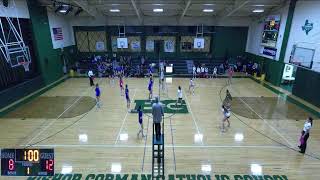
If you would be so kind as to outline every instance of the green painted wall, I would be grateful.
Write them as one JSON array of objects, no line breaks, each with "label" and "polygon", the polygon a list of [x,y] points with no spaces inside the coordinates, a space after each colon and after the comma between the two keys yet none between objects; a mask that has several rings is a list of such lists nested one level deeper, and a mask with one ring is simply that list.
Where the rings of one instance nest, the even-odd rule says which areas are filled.
[{"label": "green painted wall", "polygon": [[320,80],[320,73],[319,73],[302,68],[298,67],[296,74],[296,79],[293,88],[292,93],[297,96],[305,100],[318,107],[320,107]]},{"label": "green painted wall", "polygon": [[[163,52],[163,47],[161,47],[160,57],[168,59],[173,59],[177,60],[182,59],[187,59],[208,58],[214,57],[216,58],[233,57],[245,54],[246,43],[247,39],[248,27],[207,27],[209,31],[214,33],[209,34],[205,34],[205,36],[211,36],[211,47],[210,52],[180,52],[180,37],[186,35],[191,36],[195,36],[195,33],[191,34],[188,30],[188,27],[182,26],[178,26],[174,27],[171,27],[175,33],[163,34],[160,35],[167,36],[176,36],[176,52],[172,53],[167,53]],[[145,52],[145,42],[146,36],[159,35],[152,32],[152,26],[132,26],[127,28],[133,29],[137,32],[142,32],[139,34],[131,33],[127,33],[127,36],[133,35],[134,36],[141,36],[141,52],[122,52],[116,52],[120,55],[124,54],[128,55],[129,54],[134,57],[137,57],[141,55],[146,55],[149,59],[154,59],[159,58],[153,53],[149,53]],[[83,53],[77,52],[76,58],[82,57],[86,57],[95,54],[103,54],[107,53],[112,56],[111,47],[111,36],[118,35],[118,26],[100,26],[94,27],[78,26],[74,27],[74,31],[100,31],[102,30],[107,32],[107,46],[108,52],[100,53]]]},{"label": "green painted wall", "polygon": [[246,27],[216,27],[215,30],[215,34],[212,36],[214,37],[212,51],[214,56],[217,57],[233,57],[244,54],[246,47],[248,28]]},{"label": "green painted wall", "polygon": [[[33,41],[33,45],[36,58],[34,61],[37,65],[40,75],[33,79],[27,81],[23,83],[6,90],[0,93],[0,100],[1,98],[0,108],[2,108],[30,94],[41,88],[50,84],[60,79],[63,75],[62,67],[63,63],[61,57],[61,49],[53,49],[51,40],[50,29],[47,14],[46,8],[44,6],[40,6],[37,0],[29,0],[27,1],[31,22],[32,35]],[[74,48],[74,45],[66,48],[64,53],[66,57],[70,59],[72,64],[72,55],[69,50]]]},{"label": "green painted wall", "polygon": [[59,49],[53,49],[52,44],[48,19],[46,8],[38,3],[37,0],[27,0],[32,25],[34,42],[35,44],[35,49],[37,60],[38,65],[45,84],[49,84],[55,81],[63,76],[62,68],[62,64],[60,56],[62,51]]},{"label": "green painted wall", "polygon": [[[319,92],[320,86],[320,73],[309,70],[304,68],[298,67],[296,74],[296,79],[293,86],[292,94],[320,108],[320,96]],[[266,81],[267,81],[276,86],[280,86],[281,81],[284,67],[286,63],[276,61],[260,56],[249,53],[247,53],[248,58],[254,62],[258,63],[262,67],[263,71],[266,75]]]},{"label": "green painted wall", "polygon": [[279,62],[271,59],[256,55],[251,53],[247,53],[248,59],[259,64],[262,68],[262,72],[266,74],[266,76],[265,80],[276,86],[279,86],[281,82],[284,65],[284,63],[283,62]]}]

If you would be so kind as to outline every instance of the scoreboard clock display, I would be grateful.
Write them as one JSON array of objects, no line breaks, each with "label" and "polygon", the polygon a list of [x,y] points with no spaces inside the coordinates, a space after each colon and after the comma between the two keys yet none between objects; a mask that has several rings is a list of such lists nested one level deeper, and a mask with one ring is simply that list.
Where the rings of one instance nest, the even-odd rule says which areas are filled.
[{"label": "scoreboard clock display", "polygon": [[54,149],[1,149],[1,175],[4,176],[54,176]]}]

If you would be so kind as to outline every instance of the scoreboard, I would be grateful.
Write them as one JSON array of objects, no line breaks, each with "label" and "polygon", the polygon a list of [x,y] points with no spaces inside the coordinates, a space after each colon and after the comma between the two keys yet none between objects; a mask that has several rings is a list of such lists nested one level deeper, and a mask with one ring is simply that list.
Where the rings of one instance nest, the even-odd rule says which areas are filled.
[{"label": "scoreboard", "polygon": [[54,176],[54,149],[1,149],[1,175],[4,176]]}]

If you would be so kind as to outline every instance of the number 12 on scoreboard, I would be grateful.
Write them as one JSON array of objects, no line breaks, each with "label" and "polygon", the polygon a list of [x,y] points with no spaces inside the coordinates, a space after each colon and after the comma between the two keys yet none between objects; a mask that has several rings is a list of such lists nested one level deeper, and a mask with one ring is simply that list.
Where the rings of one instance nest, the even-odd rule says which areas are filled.
[{"label": "number 12 on scoreboard", "polygon": [[53,171],[53,168],[54,162],[51,158],[50,160],[46,160],[46,170],[49,171]]}]

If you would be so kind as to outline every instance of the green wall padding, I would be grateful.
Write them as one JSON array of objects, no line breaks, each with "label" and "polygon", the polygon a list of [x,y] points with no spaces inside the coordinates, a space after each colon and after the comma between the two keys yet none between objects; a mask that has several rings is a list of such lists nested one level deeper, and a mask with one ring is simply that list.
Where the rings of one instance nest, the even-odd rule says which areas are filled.
[{"label": "green wall padding", "polygon": [[295,95],[305,100],[318,107],[320,107],[320,73],[319,73],[302,68],[298,67],[296,75],[296,77],[292,92]]},{"label": "green wall padding", "polygon": [[246,47],[248,28],[246,27],[216,27],[214,36],[213,41],[213,55],[216,57],[233,57],[241,55],[243,55],[245,51]]},{"label": "green wall padding", "polygon": [[42,76],[46,85],[51,83],[57,80],[63,76],[62,66],[62,62],[60,57],[61,53],[61,49],[53,49],[52,44],[50,30],[47,13],[46,7],[40,5],[37,0],[28,0],[27,2],[31,21],[32,25],[33,35],[35,42],[35,50],[37,58],[37,62]]},{"label": "green wall padding", "polygon": [[247,53],[249,60],[258,63],[262,69],[262,73],[264,73],[266,74],[266,78],[265,80],[276,86],[279,86],[281,82],[284,65],[284,63],[283,62],[279,62],[271,59],[256,55],[251,53]]}]

